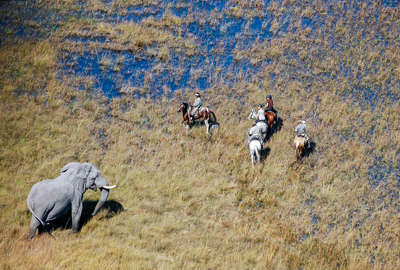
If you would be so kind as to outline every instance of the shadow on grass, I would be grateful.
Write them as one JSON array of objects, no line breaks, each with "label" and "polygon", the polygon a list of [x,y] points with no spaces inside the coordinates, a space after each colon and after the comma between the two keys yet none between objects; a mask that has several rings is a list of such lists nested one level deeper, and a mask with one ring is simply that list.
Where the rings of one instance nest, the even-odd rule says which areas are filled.
[{"label": "shadow on grass", "polygon": [[302,158],[307,157],[314,152],[316,145],[316,143],[315,142],[310,140],[309,143],[309,147],[306,148],[303,153]]},{"label": "shadow on grass", "polygon": [[263,162],[268,156],[269,155],[271,150],[270,147],[266,147],[262,149],[260,153],[260,162]]},{"label": "shadow on grass", "polygon": [[[71,212],[69,209],[66,214],[56,220],[52,221],[48,226],[39,231],[40,233],[47,232],[51,233],[53,231],[59,229],[63,230],[67,230],[72,228],[71,217]],[[98,200],[83,200],[83,207],[82,214],[80,220],[79,226],[79,230],[85,225],[93,218],[92,213],[94,210]],[[106,211],[106,216],[105,214],[104,219],[109,219],[118,214],[124,210],[123,206],[118,202],[114,200],[107,200],[104,204],[99,211],[98,214]]]},{"label": "shadow on grass", "polygon": [[[310,140],[309,142],[309,146],[303,151],[303,154],[302,154],[300,159],[297,159],[291,163],[289,167],[293,169],[298,169],[303,163],[303,161],[313,153],[316,147],[316,143],[315,142]],[[312,164],[311,166],[313,166]]]},{"label": "shadow on grass", "polygon": [[278,132],[282,129],[283,125],[283,119],[279,117],[278,117],[274,125],[273,126],[272,131],[269,127],[268,130],[267,135],[265,141],[268,141],[272,136],[274,134]]},{"label": "shadow on grass", "polygon": [[275,124],[274,128],[274,132],[276,132],[280,131],[283,126],[283,119],[280,117],[278,117]]}]

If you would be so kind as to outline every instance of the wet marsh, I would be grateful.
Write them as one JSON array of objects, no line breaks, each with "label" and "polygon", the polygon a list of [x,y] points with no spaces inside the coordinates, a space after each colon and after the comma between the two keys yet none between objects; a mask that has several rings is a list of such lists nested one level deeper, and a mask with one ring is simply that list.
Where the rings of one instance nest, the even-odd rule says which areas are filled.
[{"label": "wet marsh", "polygon": [[[155,0],[109,1],[62,1],[0,1],[0,203],[2,211],[0,218],[0,265],[5,269],[105,268],[144,269],[396,269],[400,263],[399,237],[400,139],[400,13],[397,1],[239,1],[159,1]],[[90,162],[96,165],[110,182],[119,186],[110,193],[110,202],[124,209],[111,214],[105,209],[86,222],[78,235],[70,235],[68,230],[60,228],[53,232],[55,239],[45,234],[30,242],[26,241],[30,216],[25,201],[31,186],[42,179],[56,177],[60,168],[70,161]],[[246,143],[246,132],[251,123],[247,118],[250,109],[265,100],[266,94],[272,94],[283,123],[281,129],[269,138],[263,162],[252,169]],[[181,124],[181,115],[176,112],[181,101],[192,101],[194,92],[199,90],[203,95],[205,104],[214,110],[221,125],[211,138],[206,137],[203,127],[195,127],[187,134]],[[307,119],[307,128],[315,144],[313,151],[300,162],[296,162],[292,146],[294,124],[300,119]],[[98,194],[86,192],[87,206],[98,199]]]}]

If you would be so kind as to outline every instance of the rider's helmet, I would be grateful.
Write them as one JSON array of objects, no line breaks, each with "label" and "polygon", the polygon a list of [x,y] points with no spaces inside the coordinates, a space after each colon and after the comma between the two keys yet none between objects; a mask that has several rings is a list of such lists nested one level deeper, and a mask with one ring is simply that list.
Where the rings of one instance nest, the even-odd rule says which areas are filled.
[{"label": "rider's helmet", "polygon": [[262,104],[258,104],[258,108],[260,109],[264,107],[263,106]]},{"label": "rider's helmet", "polygon": [[200,97],[200,93],[198,92],[196,92],[195,95],[196,97]]},{"label": "rider's helmet", "polygon": [[299,120],[298,123],[301,124],[306,124],[306,121],[302,120]]},{"label": "rider's helmet", "polygon": [[272,95],[268,95],[267,94],[266,99],[272,99]]}]

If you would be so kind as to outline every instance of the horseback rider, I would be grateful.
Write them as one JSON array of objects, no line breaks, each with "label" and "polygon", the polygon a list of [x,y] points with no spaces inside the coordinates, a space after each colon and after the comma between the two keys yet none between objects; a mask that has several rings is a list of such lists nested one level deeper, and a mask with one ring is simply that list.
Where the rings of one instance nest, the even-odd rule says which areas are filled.
[{"label": "horseback rider", "polygon": [[192,106],[192,108],[193,109],[189,110],[189,115],[191,119],[192,123],[194,121],[194,117],[199,111],[202,106],[202,102],[200,97],[200,93],[198,92],[196,92],[195,95],[196,97]]},{"label": "horseback rider", "polygon": [[256,123],[261,121],[265,122],[266,120],[265,116],[265,112],[263,108],[263,105],[261,104],[259,104],[258,107],[259,110],[257,111],[256,118]]},{"label": "horseback rider", "polygon": [[263,140],[262,131],[260,127],[254,124],[248,131],[248,144],[253,140],[259,140],[259,141],[262,147],[263,144]]},{"label": "horseback rider", "polygon": [[271,95],[267,95],[266,98],[266,105],[265,109],[266,113],[268,111],[272,111],[275,115],[276,116],[277,116],[277,112],[274,107],[273,104],[272,96]]},{"label": "horseback rider", "polygon": [[305,143],[307,146],[309,142],[309,138],[307,134],[306,133],[306,122],[304,120],[300,120],[299,122],[298,120],[298,124],[295,128],[296,136],[300,137],[304,137],[305,139]]}]

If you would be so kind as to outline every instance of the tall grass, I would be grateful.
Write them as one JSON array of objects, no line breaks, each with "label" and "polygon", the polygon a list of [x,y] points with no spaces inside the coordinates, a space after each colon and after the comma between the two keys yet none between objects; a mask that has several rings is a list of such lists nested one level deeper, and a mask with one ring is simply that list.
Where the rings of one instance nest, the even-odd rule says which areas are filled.
[{"label": "tall grass", "polygon": [[[266,59],[272,61],[261,69],[261,83],[249,81],[237,74],[233,90],[226,81],[218,81],[204,92],[205,104],[214,110],[221,125],[210,138],[206,136],[204,127],[195,127],[187,133],[181,124],[181,115],[176,113],[179,103],[192,98],[192,93],[177,91],[171,98],[163,97],[155,100],[145,95],[139,100],[129,95],[110,100],[98,93],[76,90],[57,77],[57,58],[64,45],[57,37],[63,31],[74,28],[74,21],[48,39],[5,43],[0,48],[0,203],[0,256],[2,269],[95,269],[279,269],[395,269],[400,265],[398,179],[400,139],[400,106],[384,96],[391,91],[396,95],[398,54],[395,48],[399,43],[398,36],[388,37],[393,44],[379,54],[372,42],[360,41],[360,46],[328,51],[328,38],[316,32],[306,36],[300,31],[292,35],[274,37],[270,43],[255,42],[250,54],[236,50],[243,59],[254,58],[257,63]],[[91,162],[97,166],[110,183],[119,185],[110,194],[109,201],[121,204],[125,210],[117,212],[104,209],[85,224],[79,234],[73,236],[68,229],[59,228],[50,235],[43,234],[30,241],[26,241],[30,216],[25,200],[32,185],[43,179],[56,177],[61,167],[70,161]],[[264,100],[266,93],[272,94],[284,126],[267,141],[268,153],[261,164],[252,170],[246,142],[249,109]],[[168,58],[169,43],[164,41],[177,37],[167,30],[160,30],[153,22],[151,27],[128,24],[92,26],[104,35],[115,32],[115,40],[126,38],[126,42],[136,43],[136,33],[148,33],[148,41],[162,44],[162,56]],[[358,82],[358,76],[343,76],[338,63],[369,76],[370,83],[389,86],[381,95],[385,101],[372,105],[345,96]],[[315,150],[300,162],[296,162],[292,144],[296,120],[308,119],[308,131],[316,145]],[[335,28],[336,38],[345,40],[343,44],[352,44],[353,40],[344,19],[342,28]],[[272,12],[282,13],[283,7],[293,9],[297,1],[272,2],[268,8]],[[249,5],[233,1],[246,15],[258,2]],[[297,10],[301,16],[312,17],[316,9]],[[89,202],[98,199],[98,194],[88,191],[85,197]],[[397,15],[389,12],[382,20],[386,22]],[[328,80],[317,75],[326,73],[333,74]],[[286,53],[299,51],[298,58]],[[365,6],[363,11],[368,14],[372,7]],[[319,49],[329,56],[320,58]],[[313,70],[313,75],[298,66]],[[150,1],[132,1],[136,5]],[[377,66],[378,72],[369,72]]]}]

